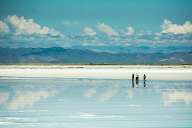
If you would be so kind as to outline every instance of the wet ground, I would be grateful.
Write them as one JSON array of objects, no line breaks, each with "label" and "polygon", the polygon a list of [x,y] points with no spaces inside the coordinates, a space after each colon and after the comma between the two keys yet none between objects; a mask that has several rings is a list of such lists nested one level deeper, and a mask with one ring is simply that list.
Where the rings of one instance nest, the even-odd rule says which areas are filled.
[{"label": "wet ground", "polygon": [[134,128],[134,127],[159,128],[188,128],[192,127],[192,81],[146,81],[146,87],[143,87],[143,81],[140,81],[139,85],[132,89],[132,82],[129,80],[85,79],[73,79],[51,78],[2,78],[0,81],[0,127],[3,128],[67,128],[125,128],[129,127]]}]

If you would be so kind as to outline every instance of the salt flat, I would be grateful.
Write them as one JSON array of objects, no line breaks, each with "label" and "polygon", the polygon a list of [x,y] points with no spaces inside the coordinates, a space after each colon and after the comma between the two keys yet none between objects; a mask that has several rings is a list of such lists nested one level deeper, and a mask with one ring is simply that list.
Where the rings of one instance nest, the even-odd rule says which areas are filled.
[{"label": "salt flat", "polygon": [[167,66],[161,66],[155,65],[157,66],[145,65],[12,65],[6,66],[8,65],[4,65],[0,66],[0,74],[1,78],[9,77],[15,77],[19,78],[32,77],[47,78],[51,77],[60,78],[78,78],[99,79],[131,79],[131,77],[132,73],[137,74],[141,77],[145,74],[146,74],[148,80],[192,80],[192,66],[188,65],[179,65],[175,66],[171,65]]}]

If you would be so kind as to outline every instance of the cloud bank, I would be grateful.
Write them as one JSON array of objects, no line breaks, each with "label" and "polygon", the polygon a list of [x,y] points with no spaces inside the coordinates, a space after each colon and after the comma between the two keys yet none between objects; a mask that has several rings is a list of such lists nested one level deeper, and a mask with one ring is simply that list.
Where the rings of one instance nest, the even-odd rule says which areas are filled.
[{"label": "cloud bank", "polygon": [[[115,29],[111,26],[105,23],[101,23],[97,22],[97,24],[93,24],[93,26],[88,26],[77,21],[65,21],[65,27],[61,21],[63,29],[64,34],[59,32],[54,29],[47,26],[41,25],[32,19],[27,19],[26,17],[14,15],[9,15],[0,21],[0,47],[47,47],[51,46],[62,47],[80,46],[84,47],[93,46],[128,46],[140,44],[167,44],[165,45],[172,44],[191,44],[192,38],[191,34],[192,32],[192,23],[187,21],[182,25],[175,24],[168,20],[165,20],[161,26],[162,30],[156,33],[139,30],[136,33],[135,30],[131,25],[124,28],[117,28]],[[68,25],[74,28],[70,29],[68,34],[66,29],[64,28]],[[28,42],[26,43],[20,43],[22,42]],[[74,30],[74,33],[71,32]],[[162,34],[167,33],[169,34]],[[99,49],[94,49],[97,50]]]}]

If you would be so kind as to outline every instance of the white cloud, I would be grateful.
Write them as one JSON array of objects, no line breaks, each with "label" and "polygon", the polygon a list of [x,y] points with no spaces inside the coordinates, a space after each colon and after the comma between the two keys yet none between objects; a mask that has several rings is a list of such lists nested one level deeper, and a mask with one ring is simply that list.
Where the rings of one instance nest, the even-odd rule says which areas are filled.
[{"label": "white cloud", "polygon": [[97,26],[98,29],[102,32],[108,35],[109,36],[118,36],[119,34],[119,33],[115,31],[112,27],[103,23],[98,23]]},{"label": "white cloud", "polygon": [[164,103],[165,105],[169,105],[174,103],[183,102],[187,104],[188,104],[192,103],[192,92],[186,91],[171,91],[169,92],[165,92],[163,93]]},{"label": "white cloud", "polygon": [[9,97],[9,93],[5,92],[0,92],[0,105],[7,101]]},{"label": "white cloud", "polygon": [[179,34],[183,34],[192,33],[192,23],[188,21],[187,21],[182,25],[175,24],[168,20],[164,20],[163,24],[161,25],[162,31],[162,33],[166,33]]},{"label": "white cloud", "polygon": [[22,15],[21,17],[14,15],[8,15],[7,18],[8,23],[15,29],[17,35],[43,35],[58,36],[61,34],[55,30],[51,28],[49,28],[46,26],[41,26],[35,22],[34,21],[33,19],[25,19]]},{"label": "white cloud", "polygon": [[55,92],[54,90],[49,91],[51,90],[42,90],[40,91],[17,91],[16,94],[15,98],[9,102],[9,106],[8,104],[9,109],[13,110],[22,109],[27,108],[25,107],[30,107],[35,103],[50,96],[52,96],[56,93]]},{"label": "white cloud", "polygon": [[5,22],[1,21],[0,22],[0,32],[9,32],[9,27]]},{"label": "white cloud", "polygon": [[89,27],[85,27],[83,30],[84,34],[90,36],[95,36],[97,34],[93,29]]},{"label": "white cloud", "polygon": [[133,35],[135,31],[133,27],[129,26],[127,28],[127,33],[125,34],[129,35]]}]

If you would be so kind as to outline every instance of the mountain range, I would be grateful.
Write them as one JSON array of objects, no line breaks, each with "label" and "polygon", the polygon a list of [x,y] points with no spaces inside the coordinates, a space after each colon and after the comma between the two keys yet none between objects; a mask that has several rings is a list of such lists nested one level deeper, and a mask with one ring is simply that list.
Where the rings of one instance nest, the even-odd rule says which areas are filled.
[{"label": "mountain range", "polygon": [[146,53],[142,52],[138,53],[134,53],[124,52],[120,53],[100,52],[87,49],[74,49],[58,47],[42,48],[2,48],[1,46],[0,51],[0,64],[192,64],[192,52],[189,51],[185,52],[171,52],[167,53],[159,52]]}]

